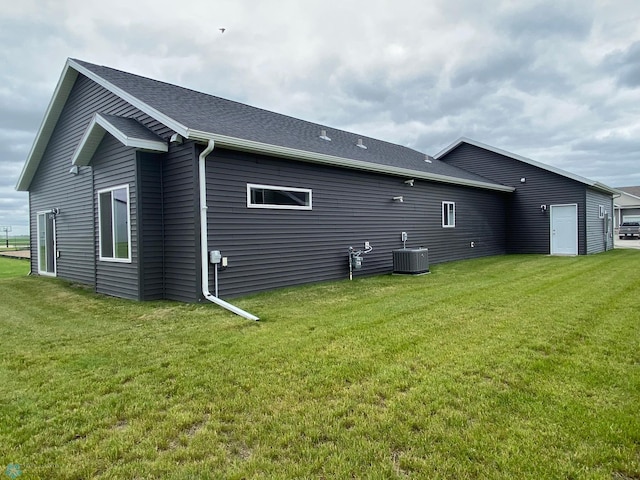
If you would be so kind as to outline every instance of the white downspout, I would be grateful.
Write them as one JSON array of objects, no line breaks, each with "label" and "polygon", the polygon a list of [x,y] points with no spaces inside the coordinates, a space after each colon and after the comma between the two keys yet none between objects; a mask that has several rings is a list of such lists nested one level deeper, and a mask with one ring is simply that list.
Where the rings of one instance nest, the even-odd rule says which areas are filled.
[{"label": "white downspout", "polygon": [[[207,146],[199,156],[199,183],[200,205],[200,230],[201,252],[201,273],[202,293],[206,299],[230,311],[247,319],[257,321],[259,318],[213,295],[209,291],[209,270],[207,220],[206,183],[206,172],[205,163],[207,155],[213,151],[215,144],[214,140],[210,139]],[[217,291],[217,279],[216,281],[216,293]]]}]

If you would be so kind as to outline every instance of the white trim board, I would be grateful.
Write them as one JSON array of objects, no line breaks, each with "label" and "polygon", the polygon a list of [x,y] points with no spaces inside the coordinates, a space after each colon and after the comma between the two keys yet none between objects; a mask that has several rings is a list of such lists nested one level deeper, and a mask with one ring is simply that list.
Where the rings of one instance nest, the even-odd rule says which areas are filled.
[{"label": "white trim board", "polygon": [[158,140],[152,140],[130,137],[113,125],[109,120],[99,113],[95,113],[77,147],[72,157],[72,165],[85,166],[89,164],[106,131],[110,134],[125,146],[143,149],[144,150],[158,152],[167,152],[168,148],[167,143],[158,136]]}]

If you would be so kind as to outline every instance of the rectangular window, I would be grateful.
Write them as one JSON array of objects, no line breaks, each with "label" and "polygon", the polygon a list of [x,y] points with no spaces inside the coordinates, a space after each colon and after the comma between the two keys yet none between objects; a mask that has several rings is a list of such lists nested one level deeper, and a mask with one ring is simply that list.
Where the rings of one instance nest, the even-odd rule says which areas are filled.
[{"label": "rectangular window", "polygon": [[120,262],[131,262],[131,239],[130,220],[129,197],[129,186],[125,185],[98,191],[98,198],[99,220],[99,242],[100,260]]},{"label": "rectangular window", "polygon": [[310,189],[251,184],[247,184],[247,208],[254,208],[281,209],[312,210],[312,190]]},{"label": "rectangular window", "polygon": [[451,228],[455,227],[455,202],[442,202],[442,226],[446,228]]},{"label": "rectangular window", "polygon": [[599,218],[604,218],[605,214],[605,209],[604,205],[599,205]]}]

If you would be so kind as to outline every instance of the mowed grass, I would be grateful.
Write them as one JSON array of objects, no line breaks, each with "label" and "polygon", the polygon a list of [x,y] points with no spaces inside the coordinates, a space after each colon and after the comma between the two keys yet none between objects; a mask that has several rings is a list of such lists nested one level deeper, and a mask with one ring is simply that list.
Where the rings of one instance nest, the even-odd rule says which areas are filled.
[{"label": "mowed grass", "polygon": [[[0,279],[8,279],[28,275],[30,268],[30,263],[29,259],[17,258],[0,257]],[[3,287],[0,287],[0,292],[4,293]]]},{"label": "mowed grass", "polygon": [[0,367],[0,469],[13,462],[21,466],[23,478],[142,478],[260,478],[639,479],[640,467],[640,251],[619,250],[588,257],[505,256],[433,266],[431,275],[412,277],[386,275],[278,291],[234,300],[236,304],[262,317],[259,323],[243,320],[212,305],[188,305],[169,302],[138,303],[95,295],[86,289],[51,278],[17,278],[0,280],[2,351]]}]

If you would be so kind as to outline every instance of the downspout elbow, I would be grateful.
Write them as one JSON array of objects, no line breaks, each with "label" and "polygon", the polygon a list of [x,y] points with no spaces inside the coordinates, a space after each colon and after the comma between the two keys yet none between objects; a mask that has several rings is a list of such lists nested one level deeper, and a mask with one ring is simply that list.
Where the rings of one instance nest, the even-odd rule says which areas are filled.
[{"label": "downspout elbow", "polygon": [[208,229],[206,194],[206,157],[215,149],[215,140],[209,139],[207,147],[202,152],[199,156],[199,163],[198,167],[199,173],[200,222],[201,265],[201,276],[202,294],[208,300],[230,311],[247,319],[257,321],[258,317],[218,298],[210,293],[209,288],[208,238],[207,227]]}]

